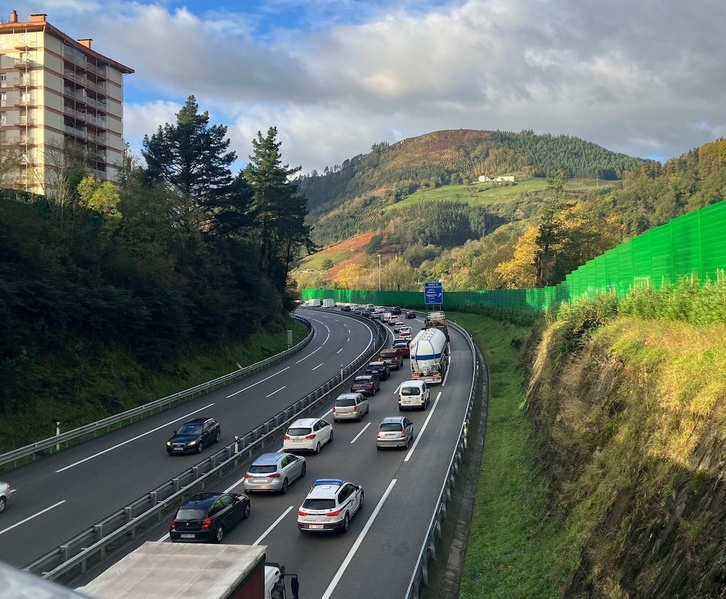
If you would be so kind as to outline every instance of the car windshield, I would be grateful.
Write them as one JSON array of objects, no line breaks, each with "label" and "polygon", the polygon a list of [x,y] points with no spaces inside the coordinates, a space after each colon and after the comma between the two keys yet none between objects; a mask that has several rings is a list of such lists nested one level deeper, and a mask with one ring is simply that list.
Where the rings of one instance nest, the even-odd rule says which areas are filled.
[{"label": "car windshield", "polygon": [[380,427],[379,427],[381,431],[401,431],[401,427],[400,423],[396,423],[394,422],[392,423],[381,423]]},{"label": "car windshield", "polygon": [[401,395],[419,395],[420,393],[420,388],[416,387],[402,387],[401,390]]},{"label": "car windshield", "polygon": [[276,465],[256,465],[254,464],[250,466],[249,473],[272,473],[276,472]]},{"label": "car windshield", "polygon": [[383,357],[394,357],[398,354],[398,350],[383,350],[380,355]]},{"label": "car windshield", "polygon": [[303,507],[312,510],[324,510],[331,509],[335,508],[335,499],[306,498],[303,504]]},{"label": "car windshield", "polygon": [[310,434],[311,430],[311,428],[307,427],[300,427],[296,428],[290,428],[288,431],[288,435],[293,436],[304,436]]},{"label": "car windshield", "polygon": [[340,407],[344,407],[355,406],[355,399],[353,398],[342,398],[336,400],[336,406]]},{"label": "car windshield", "polygon": [[194,508],[187,508],[183,507],[178,510],[176,517],[177,520],[199,520],[204,519],[206,515],[206,511],[202,509]]},{"label": "car windshield", "polygon": [[370,377],[357,377],[354,381],[354,383],[358,383],[363,384],[370,382]]},{"label": "car windshield", "polygon": [[181,427],[177,432],[177,434],[182,435],[192,435],[199,434],[202,429],[202,424],[186,424]]}]

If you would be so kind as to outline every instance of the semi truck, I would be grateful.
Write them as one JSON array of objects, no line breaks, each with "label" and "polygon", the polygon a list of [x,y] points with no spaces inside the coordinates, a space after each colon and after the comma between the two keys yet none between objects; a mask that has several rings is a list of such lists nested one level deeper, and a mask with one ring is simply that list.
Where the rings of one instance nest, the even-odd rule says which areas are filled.
[{"label": "semi truck", "polygon": [[409,345],[410,351],[409,357],[412,379],[417,380],[422,380],[430,384],[442,383],[448,364],[448,341],[445,334],[438,328],[423,328],[412,340]]},{"label": "semi truck", "polygon": [[448,343],[449,339],[448,322],[444,312],[442,311],[427,313],[424,324],[424,328],[437,328],[444,333]]},{"label": "semi truck", "polygon": [[[96,599],[297,599],[299,590],[297,575],[285,573],[284,567],[278,564],[266,562],[266,546],[146,542],[77,591]],[[287,578],[290,582],[288,594]]]}]

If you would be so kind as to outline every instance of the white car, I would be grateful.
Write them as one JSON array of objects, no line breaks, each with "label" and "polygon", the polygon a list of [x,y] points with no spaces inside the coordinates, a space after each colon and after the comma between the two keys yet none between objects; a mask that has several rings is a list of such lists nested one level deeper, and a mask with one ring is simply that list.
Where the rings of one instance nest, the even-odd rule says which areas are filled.
[{"label": "white car", "polygon": [[0,512],[4,511],[8,501],[11,491],[10,485],[8,483],[0,482]]},{"label": "white car", "polygon": [[300,531],[327,532],[337,531],[344,532],[348,530],[350,520],[364,505],[364,492],[362,486],[338,479],[317,479],[298,511],[298,527]]},{"label": "white car", "polygon": [[326,420],[319,418],[304,418],[295,421],[288,429],[284,436],[283,445],[283,450],[287,452],[304,451],[313,451],[317,454],[326,443],[333,441],[333,429],[331,424]]}]

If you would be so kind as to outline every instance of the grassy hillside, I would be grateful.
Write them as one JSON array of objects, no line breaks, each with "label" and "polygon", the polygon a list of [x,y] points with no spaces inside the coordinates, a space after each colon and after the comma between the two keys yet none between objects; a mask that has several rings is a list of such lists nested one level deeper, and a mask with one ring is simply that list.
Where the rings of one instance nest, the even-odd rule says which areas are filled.
[{"label": "grassy hillside", "polygon": [[[473,315],[456,315],[456,320],[471,331],[487,355],[491,378],[487,437],[461,595],[462,599],[508,597],[721,597],[726,589],[724,570],[726,547],[722,532],[726,521],[723,472],[726,454],[726,325],[696,326],[687,323],[619,317],[584,336],[574,320],[565,319],[528,331]],[[518,370],[515,365],[517,346],[522,347]]]}]

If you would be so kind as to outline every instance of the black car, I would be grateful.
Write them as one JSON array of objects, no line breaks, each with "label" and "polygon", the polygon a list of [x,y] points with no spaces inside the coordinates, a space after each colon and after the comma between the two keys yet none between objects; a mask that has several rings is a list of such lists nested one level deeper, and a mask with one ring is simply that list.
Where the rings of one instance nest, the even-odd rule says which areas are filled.
[{"label": "black car", "polygon": [[193,495],[177,512],[170,524],[170,539],[174,542],[221,542],[224,534],[240,521],[247,518],[250,513],[250,501],[247,495],[234,493],[221,493],[208,492]]},{"label": "black car", "polygon": [[380,382],[378,376],[366,375],[356,376],[351,385],[350,391],[354,393],[360,393],[367,396],[372,396],[376,394],[380,387]]},{"label": "black car", "polygon": [[407,311],[405,314],[405,318],[408,319],[412,319],[416,318],[416,313],[412,311]]},{"label": "black car", "polygon": [[403,310],[399,307],[394,307],[389,311],[394,315],[401,315],[402,311]]},{"label": "black car", "polygon": [[170,454],[201,453],[204,447],[220,440],[221,436],[221,428],[218,422],[212,418],[199,418],[189,421],[182,425],[167,442],[167,452]]},{"label": "black car", "polygon": [[346,305],[344,305],[340,307],[340,311],[347,312],[351,312],[351,310],[350,306]]},{"label": "black car", "polygon": [[402,367],[403,363],[403,356],[400,350],[395,348],[382,349],[377,360],[386,362],[392,370],[398,370]]},{"label": "black car", "polygon": [[376,376],[382,381],[384,381],[388,379],[390,375],[390,366],[386,363],[382,361],[376,361],[369,363],[364,374]]}]

